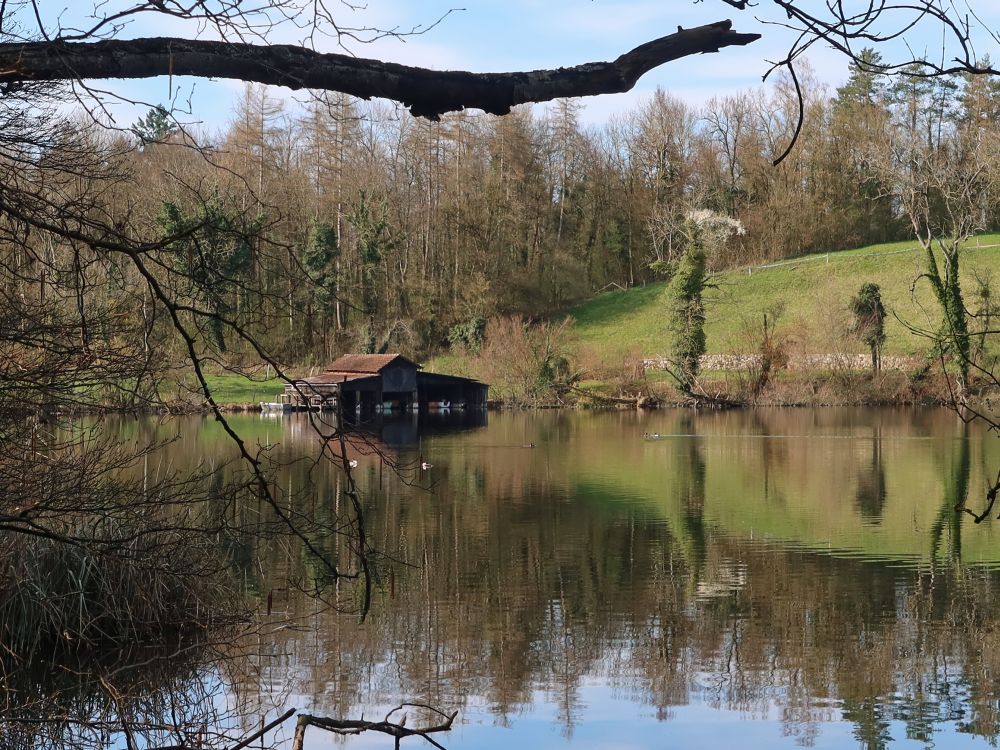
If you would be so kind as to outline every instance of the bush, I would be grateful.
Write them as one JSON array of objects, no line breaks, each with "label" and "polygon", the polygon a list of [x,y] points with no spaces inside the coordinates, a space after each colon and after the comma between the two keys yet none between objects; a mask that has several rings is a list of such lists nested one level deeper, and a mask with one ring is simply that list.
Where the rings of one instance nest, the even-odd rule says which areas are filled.
[{"label": "bush", "polygon": [[746,350],[742,358],[746,367],[737,371],[739,400],[749,403],[755,403],[768,385],[776,372],[787,367],[789,342],[787,336],[778,332],[777,325],[783,311],[779,305],[764,313],[759,320],[745,322],[743,328],[743,339],[746,343]]},{"label": "bush", "polygon": [[516,405],[541,405],[559,402],[564,395],[579,379],[579,373],[572,368],[565,352],[572,320],[568,318],[559,324],[544,323],[532,325],[520,316],[493,317],[487,322],[484,334],[484,343],[479,356],[479,369],[485,379],[489,381],[494,392],[506,402]]},{"label": "bush", "polygon": [[471,353],[478,354],[483,344],[485,335],[487,320],[481,315],[476,315],[452,327],[447,336],[451,349],[464,348]]}]

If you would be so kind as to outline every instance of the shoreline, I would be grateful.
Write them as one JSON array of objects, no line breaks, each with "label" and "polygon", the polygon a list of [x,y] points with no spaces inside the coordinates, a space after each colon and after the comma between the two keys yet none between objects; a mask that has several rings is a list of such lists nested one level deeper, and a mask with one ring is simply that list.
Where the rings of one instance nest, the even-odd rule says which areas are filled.
[{"label": "shoreline", "polygon": [[[692,394],[682,394],[658,370],[646,370],[641,377],[581,380],[572,385],[556,387],[527,396],[511,397],[520,391],[512,384],[496,383],[491,385],[494,395],[487,404],[487,410],[575,409],[608,410],[701,409],[804,408],[867,407],[955,407],[950,381],[939,373],[920,376],[899,371],[887,371],[874,376],[869,372],[779,370],[763,383],[753,381],[749,372],[732,370],[703,372]],[[23,413],[101,415],[115,414],[155,416],[212,415],[213,409],[203,400],[176,400],[125,406],[106,404],[81,404],[55,412],[36,407],[25,408]],[[225,414],[265,414],[258,400],[246,400],[246,394],[213,394],[220,413]],[[989,411],[1000,407],[1000,389],[977,382],[969,391],[967,405]]]}]

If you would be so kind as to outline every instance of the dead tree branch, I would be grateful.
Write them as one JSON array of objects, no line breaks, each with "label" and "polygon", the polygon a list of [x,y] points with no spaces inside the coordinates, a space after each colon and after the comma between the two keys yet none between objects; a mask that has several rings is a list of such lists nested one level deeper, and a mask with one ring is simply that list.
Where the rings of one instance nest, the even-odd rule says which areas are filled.
[{"label": "dead tree branch", "polygon": [[714,52],[729,46],[743,46],[759,39],[759,35],[734,32],[728,20],[679,31],[644,44],[609,62],[593,62],[568,68],[504,73],[474,73],[463,71],[438,71],[337,54],[325,54],[294,45],[264,45],[172,38],[113,39],[94,42],[42,41],[0,44],[0,81],[8,86],[23,82],[118,78],[128,79],[183,75],[237,79],[298,89],[334,90],[366,99],[382,97],[404,103],[414,115],[436,119],[443,113],[474,107],[493,114],[505,114],[518,104],[571,97],[630,91],[641,76],[662,64],[695,54]]},{"label": "dead tree branch", "polygon": [[[326,730],[343,736],[360,734],[370,731],[379,732],[394,737],[394,747],[398,749],[402,739],[413,736],[419,736],[435,747],[444,750],[443,746],[429,735],[450,730],[457,715],[457,711],[447,714],[433,707],[423,704],[403,703],[386,714],[384,720],[375,722],[364,720],[341,720],[304,714],[299,714],[291,750],[303,750],[306,729],[311,726]],[[398,722],[390,720],[393,715],[407,707],[424,710],[445,720],[437,725],[410,728],[406,727],[407,714],[404,713]]]},{"label": "dead tree branch", "polygon": [[987,504],[984,510],[981,514],[977,514],[972,510],[964,506],[964,497],[954,510],[967,513],[973,517],[976,524],[980,524],[988,517],[992,510],[1000,493],[1000,473],[998,473],[997,479],[987,492],[986,495]]}]

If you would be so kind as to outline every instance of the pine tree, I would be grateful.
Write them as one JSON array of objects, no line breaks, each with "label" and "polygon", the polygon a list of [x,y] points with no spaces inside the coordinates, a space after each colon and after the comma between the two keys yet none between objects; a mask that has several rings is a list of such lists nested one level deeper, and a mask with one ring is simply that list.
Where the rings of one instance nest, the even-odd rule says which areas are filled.
[{"label": "pine tree", "polygon": [[[962,78],[962,89],[958,98],[957,117],[958,123],[964,128],[993,127],[1000,121],[1000,77],[994,76],[964,74]],[[987,54],[977,64],[988,69],[993,64]]]},{"label": "pine tree", "polygon": [[834,102],[838,108],[849,108],[861,106],[881,106],[887,92],[886,77],[882,69],[883,65],[881,55],[872,48],[866,47],[860,51],[856,61],[852,60],[849,66],[849,77],[847,82],[837,90]]},{"label": "pine tree", "polygon": [[144,117],[139,119],[131,128],[132,132],[139,138],[144,147],[154,143],[162,142],[166,140],[177,131],[177,127],[166,108],[160,104],[150,109]]}]

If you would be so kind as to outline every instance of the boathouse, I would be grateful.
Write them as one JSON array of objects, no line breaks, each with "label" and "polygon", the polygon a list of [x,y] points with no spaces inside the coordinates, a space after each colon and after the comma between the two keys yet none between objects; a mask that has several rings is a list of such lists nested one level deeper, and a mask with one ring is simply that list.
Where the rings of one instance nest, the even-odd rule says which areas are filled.
[{"label": "boathouse", "polygon": [[297,380],[285,388],[289,401],[298,405],[322,406],[331,404],[340,399],[345,411],[362,410],[396,410],[447,408],[485,408],[488,397],[488,385],[472,379],[455,376],[423,372],[420,365],[399,354],[362,355],[350,354],[338,358],[323,372],[315,376]]}]

